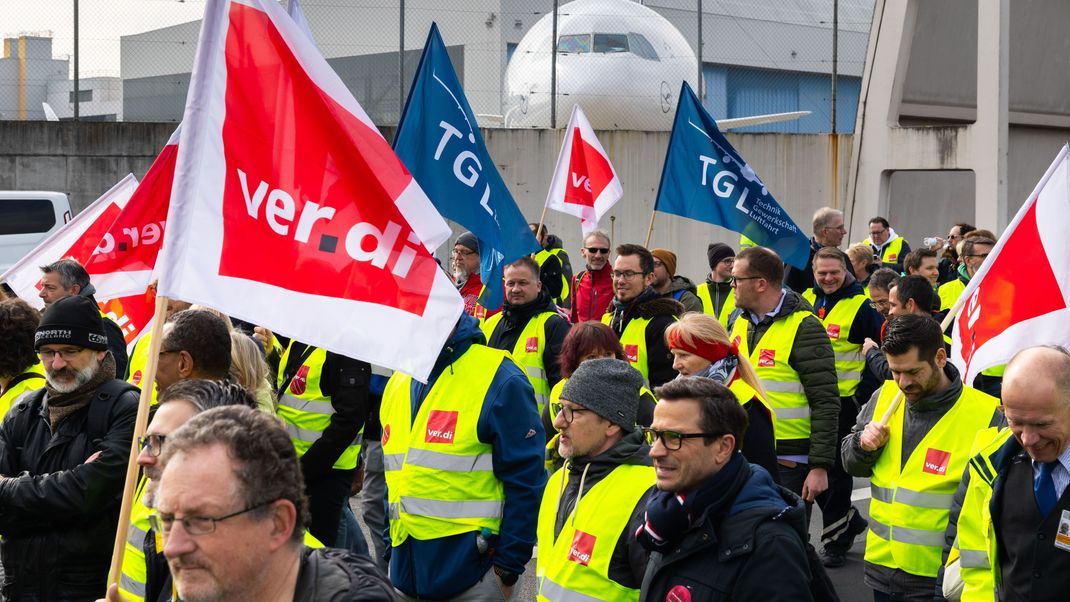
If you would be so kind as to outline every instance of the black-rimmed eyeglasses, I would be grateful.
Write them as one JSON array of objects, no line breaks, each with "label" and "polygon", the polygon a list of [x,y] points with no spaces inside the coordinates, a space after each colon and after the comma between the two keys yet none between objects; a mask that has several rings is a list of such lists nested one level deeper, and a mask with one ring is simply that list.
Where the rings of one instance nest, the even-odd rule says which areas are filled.
[{"label": "black-rimmed eyeglasses", "polygon": [[694,438],[717,438],[723,436],[725,433],[681,433],[667,430],[663,431],[657,430],[650,428],[643,428],[642,431],[645,439],[649,446],[653,446],[656,441],[660,440],[667,450],[674,451],[681,449],[684,440]]},{"label": "black-rimmed eyeglasses", "polygon": [[167,535],[172,529],[176,521],[181,522],[186,533],[193,536],[210,534],[215,531],[217,523],[239,516],[269,505],[279,500],[275,499],[254,505],[233,513],[218,517],[188,516],[180,518],[175,516],[161,513],[150,514],[148,518],[151,527],[156,531]]}]

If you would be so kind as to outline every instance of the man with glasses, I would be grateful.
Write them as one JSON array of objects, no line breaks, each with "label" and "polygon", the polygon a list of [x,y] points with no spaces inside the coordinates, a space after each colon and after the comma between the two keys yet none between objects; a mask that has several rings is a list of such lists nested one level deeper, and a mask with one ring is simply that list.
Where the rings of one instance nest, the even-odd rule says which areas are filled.
[{"label": "man with glasses", "polygon": [[633,600],[638,596],[647,561],[647,553],[633,536],[643,523],[643,517],[654,480],[654,473],[643,436],[636,424],[642,378],[626,362],[613,358],[584,361],[566,382],[559,403],[551,404],[554,425],[560,433],[558,449],[566,464],[551,476],[544,491],[539,514],[537,571],[539,599],[552,600],[578,599]]},{"label": "man with glasses", "polygon": [[[847,435],[854,424],[858,411],[854,398],[865,367],[863,344],[867,339],[879,339],[884,320],[882,316],[869,304],[862,287],[849,272],[847,256],[838,249],[827,247],[816,252],[813,262],[816,285],[802,296],[811,303],[829,338],[835,358],[836,374],[840,400],[837,440]],[[823,513],[822,541],[824,548],[822,559],[824,566],[831,568],[842,567],[846,561],[846,554],[852,545],[855,537],[865,531],[866,522],[851,503],[853,480],[844,470],[838,458],[829,473],[829,489],[816,499]]]},{"label": "man with glasses", "polygon": [[735,311],[736,307],[734,290],[731,284],[731,272],[735,257],[735,252],[729,245],[722,243],[710,243],[707,249],[707,255],[710,271],[705,282],[697,288],[697,295],[703,304],[703,312],[718,319],[725,328],[729,328],[729,322]]},{"label": "man with glasses", "polygon": [[184,379],[226,380],[229,375],[231,356],[230,328],[221,318],[207,311],[188,309],[173,314],[164,325],[156,377],[157,390],[161,392],[174,383]]},{"label": "man with glasses", "polygon": [[909,244],[891,228],[887,219],[878,215],[868,222],[869,236],[862,243],[869,245],[873,252],[874,257],[879,260],[883,267],[888,267],[900,273],[903,271],[903,259],[911,250]]},{"label": "man with glasses", "polygon": [[609,261],[611,243],[608,233],[602,230],[595,230],[584,236],[581,253],[586,263],[586,269],[576,274],[572,280],[570,289],[573,297],[570,312],[570,319],[573,324],[591,320],[599,320],[609,307],[613,298],[613,290],[611,274],[612,267]]},{"label": "man with glasses", "polygon": [[806,547],[806,524],[802,502],[796,495],[776,485],[764,469],[748,462],[738,450],[747,426],[747,414],[729,389],[711,379],[685,376],[659,388],[652,426],[645,430],[656,475],[656,489],[648,501],[643,528],[636,534],[639,541],[651,554],[639,600],[648,601],[703,599],[716,599],[812,601]]},{"label": "man with glasses", "polygon": [[784,285],[800,294],[814,285],[812,266],[813,255],[822,247],[840,247],[847,232],[842,211],[828,207],[822,207],[815,212],[812,222],[813,234],[810,243],[810,253],[807,263],[802,270],[790,265],[785,272]]},{"label": "man with glasses", "polygon": [[478,238],[470,232],[464,232],[456,240],[451,257],[451,269],[454,281],[465,304],[465,312],[481,320],[498,312],[500,308],[486,308],[478,303],[478,299],[485,287],[481,279],[480,270],[481,261]]},{"label": "man with glasses", "polygon": [[159,397],[158,404],[144,435],[139,442],[141,450],[136,460],[144,475],[138,487],[132,509],[118,590],[124,600],[131,602],[166,600],[171,596],[171,578],[158,533],[153,531],[149,523],[162,469],[159,458],[166,439],[176,430],[194,416],[206,410],[227,405],[240,405],[255,409],[258,405],[251,393],[235,384],[224,384],[214,381],[194,379],[181,381],[167,388]]},{"label": "man with glasses", "polygon": [[602,318],[602,322],[610,326],[620,339],[627,361],[640,372],[651,389],[676,378],[677,372],[672,368],[673,358],[664,337],[665,330],[683,311],[683,306],[675,300],[664,298],[654,289],[654,257],[647,248],[634,244],[623,244],[616,248],[617,255],[612,273],[613,279],[614,299],[608,312]]},{"label": "man with glasses", "polygon": [[116,378],[115,365],[97,305],[85,297],[73,296],[57,300],[45,310],[35,334],[34,344],[45,370],[46,388],[21,396],[0,426],[0,541],[4,572],[3,597],[7,600],[83,600],[96,598],[104,592],[138,403],[138,389]]},{"label": "man with glasses", "polygon": [[738,306],[742,311],[730,335],[742,354],[748,357],[764,387],[777,418],[775,427],[780,483],[810,503],[828,488],[828,470],[833,467],[837,448],[837,430],[840,402],[835,359],[829,336],[810,305],[797,293],[780,287],[784,264],[776,253],[764,247],[753,247],[740,251],[732,268]]},{"label": "man with glasses", "polygon": [[939,284],[955,280],[959,262],[958,245],[967,234],[975,230],[975,226],[965,223],[956,223],[950,229],[946,241],[938,238],[933,249],[938,251],[943,247],[943,254],[939,263]]},{"label": "man with glasses", "polygon": [[394,600],[390,585],[370,559],[341,550],[325,548],[311,549],[302,544],[307,507],[297,456],[290,438],[276,420],[252,408],[232,406],[212,409],[196,415],[168,436],[159,460],[163,467],[156,497],[156,513],[149,520],[155,530],[163,536],[164,549],[179,598],[186,602],[276,600]]},{"label": "man with glasses", "polygon": [[962,264],[959,268],[957,278],[940,286],[938,292],[940,299],[940,310],[945,312],[951,309],[964,291],[968,283],[987,258],[996,242],[993,238],[982,236],[971,236],[964,239],[961,243],[961,256]]}]

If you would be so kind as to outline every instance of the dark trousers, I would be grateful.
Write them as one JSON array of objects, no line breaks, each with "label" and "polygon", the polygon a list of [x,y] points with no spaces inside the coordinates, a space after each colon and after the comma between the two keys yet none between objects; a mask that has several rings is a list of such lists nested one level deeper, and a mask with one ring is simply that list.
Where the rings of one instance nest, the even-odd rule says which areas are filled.
[{"label": "dark trousers", "polygon": [[[822,510],[823,528],[821,539],[824,546],[842,546],[844,552],[850,546],[852,538],[844,537],[851,522],[861,520],[851,502],[853,487],[853,478],[845,471],[840,453],[836,453],[834,466],[828,471],[829,488],[815,499]],[[841,441],[849,434],[857,419],[858,409],[852,397],[842,397],[837,430],[837,442]]]},{"label": "dark trousers", "polygon": [[309,499],[310,523],[308,529],[315,538],[328,547],[335,547],[344,505],[348,502],[354,476],[355,470],[344,470],[332,469],[324,476],[306,483],[306,494]]},{"label": "dark trousers", "polygon": [[[780,485],[795,493],[801,497],[803,484],[810,470],[810,464],[797,463],[793,466],[787,466],[781,462],[778,466]],[[810,514],[813,502],[806,502],[806,516],[807,529],[809,529]]]}]

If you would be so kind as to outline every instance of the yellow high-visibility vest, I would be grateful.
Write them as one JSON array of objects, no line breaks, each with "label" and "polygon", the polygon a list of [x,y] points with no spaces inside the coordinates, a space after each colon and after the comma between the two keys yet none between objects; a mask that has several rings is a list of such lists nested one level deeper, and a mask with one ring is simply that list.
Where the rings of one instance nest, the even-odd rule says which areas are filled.
[{"label": "yellow high-visibility vest", "polygon": [[555,538],[554,531],[561,491],[567,488],[568,472],[566,468],[559,469],[549,480],[543,494],[537,529],[538,549],[536,571],[538,591],[537,599],[541,601],[575,600],[580,601],[638,601],[640,590],[625,587],[609,578],[608,573],[613,551],[641,497],[656,483],[652,466],[619,465],[580,498]]},{"label": "yellow high-visibility vest", "polygon": [[399,547],[409,536],[419,540],[429,540],[488,529],[495,534],[499,533],[505,497],[503,486],[493,473],[492,446],[479,440],[477,430],[479,417],[492,381],[502,363],[513,361],[505,351],[474,344],[438,376],[422,403],[414,420],[411,414],[411,376],[396,372],[387,384],[383,397],[380,415],[383,428],[382,441],[392,545]]},{"label": "yellow high-visibility vest", "polygon": [[697,288],[697,296],[702,301],[703,307],[703,312],[716,318],[727,330],[729,319],[736,308],[735,299],[735,291],[731,289],[725,300],[719,313],[715,313],[716,309],[710,291],[711,287],[709,283],[702,283]]},{"label": "yellow high-visibility vest", "polygon": [[155,382],[147,384],[143,382],[149,357],[149,349],[151,345],[151,333],[147,332],[135,342],[136,343],[129,356],[129,378],[126,380],[131,384],[140,388],[147,386],[152,386],[150,401],[150,405],[157,405],[158,390]]},{"label": "yellow high-visibility vest", "polygon": [[561,294],[553,299],[556,305],[567,307],[570,296],[570,286],[564,272],[564,262],[560,256],[565,253],[564,249],[558,248],[552,249],[544,249],[535,254],[534,259],[541,269],[544,263],[552,256],[557,257],[562,267],[561,278],[562,283]]},{"label": "yellow high-visibility vest", "polygon": [[[549,399],[550,387],[545,366],[543,362],[543,354],[546,348],[545,324],[548,320],[558,314],[554,312],[546,311],[531,317],[528,321],[520,335],[512,351],[511,356],[524,370],[534,390],[540,416],[543,408]],[[488,342],[490,341],[495,329],[502,319],[504,313],[499,313],[487,318],[481,327]]]},{"label": "yellow high-visibility vest", "polygon": [[[866,540],[865,561],[925,577],[936,577],[942,561],[944,538],[953,498],[969,460],[973,440],[978,432],[987,428],[999,402],[995,398],[964,385],[962,393],[950,409],[925,435],[906,461],[902,462],[903,426],[907,403],[901,403],[888,421],[890,437],[872,470],[869,531]],[[873,416],[882,416],[898,393],[895,381],[885,381],[876,401]]]},{"label": "yellow high-visibility vest", "polygon": [[777,441],[809,438],[811,431],[810,407],[798,373],[788,363],[798,329],[805,318],[814,315],[807,311],[796,311],[781,319],[777,319],[771,324],[753,350],[749,348],[747,329],[751,321],[744,317],[737,319],[730,337],[737,345],[741,354],[749,359],[768,396],[768,401],[776,416],[775,433]]},{"label": "yellow high-visibility vest", "polygon": [[[864,295],[859,294],[852,297],[840,299],[827,314],[824,319],[819,317],[829,337],[835,357],[839,395],[844,398],[854,395],[860,382],[862,373],[865,367],[865,358],[861,344],[849,342],[850,330],[859,310],[868,301]],[[811,288],[801,294],[813,306],[816,302],[816,296]]]},{"label": "yellow high-visibility vest", "polygon": [[41,389],[46,386],[46,380],[44,376],[44,371],[43,366],[39,361],[29,368],[26,373],[35,375],[24,379],[13,385],[0,396],[0,418],[6,415],[12,404],[24,393]]},{"label": "yellow high-visibility vest", "polygon": [[[898,263],[902,263],[902,251],[905,240],[903,237],[899,237],[884,246],[881,252],[881,258],[882,264],[890,266]],[[873,244],[870,238],[867,238],[862,242],[872,248]]]},{"label": "yellow high-visibility vest", "polygon": [[146,506],[143,501],[144,491],[148,481],[144,476],[139,483],[131,510],[130,522],[127,534],[119,582],[119,590],[123,598],[131,602],[143,602],[146,594],[147,574],[146,559],[143,546],[151,530],[148,518],[152,513],[152,509]]},{"label": "yellow high-visibility vest", "polygon": [[[326,351],[316,347],[307,357],[298,369],[285,390],[280,391],[277,413],[293,442],[299,458],[318,440],[329,425],[335,410],[330,398],[323,393],[320,386],[323,367],[326,360]],[[352,443],[346,447],[334,464],[332,468],[343,470],[356,469],[362,441],[363,427]],[[292,340],[281,358],[277,387],[281,388],[284,383],[284,373],[295,344]]]}]

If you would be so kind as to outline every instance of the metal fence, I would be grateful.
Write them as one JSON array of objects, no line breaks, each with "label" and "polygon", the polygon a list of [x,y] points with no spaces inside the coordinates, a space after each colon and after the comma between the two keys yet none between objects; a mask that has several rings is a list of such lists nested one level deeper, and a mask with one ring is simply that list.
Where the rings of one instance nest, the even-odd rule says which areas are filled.
[{"label": "metal fence", "polygon": [[[682,81],[696,89],[717,120],[778,113],[807,112],[803,117],[742,128],[736,131],[816,133],[853,131],[874,0],[581,0],[560,3],[550,0],[304,0],[301,4],[319,49],[375,122],[385,126],[396,125],[431,22],[437,22],[479,123],[485,127],[558,128],[566,126],[573,105],[579,102],[596,129],[669,130]],[[4,39],[0,68],[0,120],[78,119],[85,120],[180,121],[206,0],[4,0],[0,5],[0,32]]]}]

